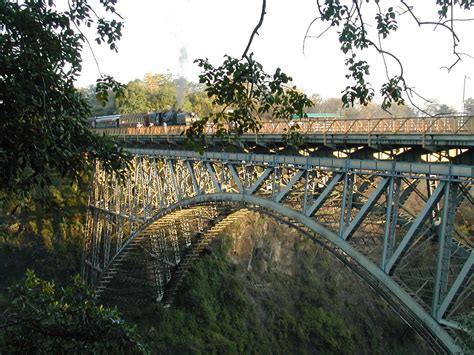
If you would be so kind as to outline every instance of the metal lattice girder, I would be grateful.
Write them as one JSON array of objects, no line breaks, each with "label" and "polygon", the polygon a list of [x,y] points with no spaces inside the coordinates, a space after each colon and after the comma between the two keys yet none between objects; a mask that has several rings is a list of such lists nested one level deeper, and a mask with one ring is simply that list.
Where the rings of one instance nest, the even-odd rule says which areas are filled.
[{"label": "metal lattice girder", "polygon": [[[120,185],[115,175],[106,173],[97,163],[90,194],[83,262],[83,275],[105,296],[111,287],[128,287],[148,273],[142,290],[153,289],[153,299],[162,300],[182,263],[194,242],[201,238],[204,231],[212,229],[216,219],[230,212],[226,204],[230,202],[235,210],[248,206],[256,206],[284,216],[320,236],[322,243],[350,264],[364,271],[364,278],[378,291],[395,299],[393,305],[409,312],[432,334],[439,337],[446,348],[456,349],[456,345],[442,334],[441,325],[450,324],[451,329],[457,329],[455,315],[463,314],[472,291],[473,241],[456,230],[454,215],[461,200],[472,205],[469,192],[473,184],[473,169],[469,166],[406,162],[212,152],[201,155],[194,152],[153,150],[130,150],[135,156],[128,178]],[[134,267],[142,269],[138,276],[133,274]],[[136,253],[145,253],[145,257],[139,258]],[[426,223],[429,217],[436,223]],[[436,187],[427,191],[424,186]]]}]

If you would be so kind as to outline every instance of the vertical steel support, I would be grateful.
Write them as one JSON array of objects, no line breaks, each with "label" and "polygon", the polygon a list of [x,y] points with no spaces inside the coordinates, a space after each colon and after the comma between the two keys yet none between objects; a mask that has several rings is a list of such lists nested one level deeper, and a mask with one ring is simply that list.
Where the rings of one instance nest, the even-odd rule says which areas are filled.
[{"label": "vertical steel support", "polygon": [[143,199],[143,216],[145,221],[151,217],[152,209],[152,197],[150,191],[152,187],[150,183],[151,170],[150,167],[150,160],[148,157],[142,164],[142,172],[141,172]]},{"label": "vertical steel support", "polygon": [[281,181],[282,169],[280,166],[276,166],[274,169],[273,179],[272,184],[272,200],[274,200],[279,192],[280,192],[280,185]]},{"label": "vertical steel support", "polygon": [[103,261],[102,267],[105,269],[108,265],[108,263],[110,259],[110,250],[112,238],[112,231],[111,222],[112,216],[105,214],[107,215],[104,215],[105,224],[104,228],[103,245],[104,250]]},{"label": "vertical steel support", "polygon": [[[432,179],[431,180],[428,174],[426,176],[427,198],[429,199],[435,190],[436,188],[436,181]],[[439,221],[440,217],[439,210],[440,212],[440,207],[438,203],[437,203],[433,209],[431,213],[432,215],[432,225],[436,227],[436,222]]]},{"label": "vertical steel support", "polygon": [[340,215],[339,236],[342,237],[346,229],[351,221],[351,217],[353,197],[354,174],[350,171],[346,171],[344,178],[344,186],[342,198],[342,202]]},{"label": "vertical steel support", "polygon": [[309,178],[310,174],[309,169],[306,169],[305,172],[304,176],[305,182],[304,188],[303,207],[303,213],[306,213],[307,209],[308,199],[308,190]]},{"label": "vertical steel support", "polygon": [[384,232],[383,251],[381,265],[382,270],[387,271],[386,268],[389,260],[393,254],[395,248],[397,231],[398,215],[400,198],[401,178],[393,175],[390,178],[390,183],[387,190],[386,222],[385,225]]},{"label": "vertical steel support", "polygon": [[153,273],[154,281],[156,292],[156,301],[159,302],[162,300],[164,292],[164,282],[162,272],[162,266],[159,258],[160,252],[159,247],[158,236],[154,233],[148,237],[151,245],[152,257],[152,261],[151,261]]},{"label": "vertical steel support", "polygon": [[439,308],[446,296],[448,284],[449,269],[452,244],[452,238],[454,227],[454,220],[457,203],[458,183],[447,182],[445,186],[444,191],[444,200],[438,244],[439,248],[438,253],[436,273],[434,292],[432,306],[432,316],[437,317]]},{"label": "vertical steel support", "polygon": [[118,251],[121,246],[122,241],[123,237],[123,226],[121,214],[122,214],[122,208],[121,204],[122,194],[122,190],[119,186],[118,180],[115,179],[114,187],[115,205],[114,207],[115,211],[115,234],[116,240],[114,254]]},{"label": "vertical steel support", "polygon": [[161,183],[161,179],[158,170],[158,166],[156,166],[160,163],[155,160],[157,159],[153,159],[152,166],[152,179],[153,179],[155,183],[154,185],[156,189],[155,193],[158,199],[158,201],[160,209],[165,207],[165,205],[163,197],[163,188]]},{"label": "vertical steel support", "polygon": [[178,233],[177,226],[178,225],[174,224],[170,226],[169,225],[171,237],[170,238],[171,246],[173,251],[174,261],[173,263],[176,265],[180,262],[181,257],[180,252],[179,241],[179,237]]}]

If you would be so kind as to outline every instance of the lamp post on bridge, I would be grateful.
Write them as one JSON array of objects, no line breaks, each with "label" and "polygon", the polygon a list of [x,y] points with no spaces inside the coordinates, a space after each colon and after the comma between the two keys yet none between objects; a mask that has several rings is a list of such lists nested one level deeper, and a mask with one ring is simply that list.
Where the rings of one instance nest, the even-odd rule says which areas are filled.
[{"label": "lamp post on bridge", "polygon": [[462,101],[462,116],[466,115],[465,114],[465,93],[466,83],[466,79],[472,79],[464,74],[463,90]]}]

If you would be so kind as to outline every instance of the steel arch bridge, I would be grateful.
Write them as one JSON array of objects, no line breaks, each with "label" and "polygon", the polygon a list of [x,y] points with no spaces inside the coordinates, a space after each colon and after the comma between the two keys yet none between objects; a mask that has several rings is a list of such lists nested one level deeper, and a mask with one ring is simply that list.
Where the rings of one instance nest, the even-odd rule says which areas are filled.
[{"label": "steel arch bridge", "polygon": [[112,173],[107,173],[97,164],[91,190],[82,273],[102,297],[109,299],[131,296],[151,299],[168,304],[172,302],[186,273],[193,261],[212,239],[234,220],[251,210],[267,213],[293,226],[326,248],[354,271],[389,302],[401,316],[438,350],[454,353],[461,351],[458,337],[464,330],[458,319],[470,312],[474,304],[472,296],[474,288],[474,240],[458,227],[457,210],[473,204],[474,167],[467,165],[386,160],[342,159],[330,157],[292,156],[265,154],[209,152],[202,155],[189,151],[129,148],[134,157],[133,166],[123,183]]}]

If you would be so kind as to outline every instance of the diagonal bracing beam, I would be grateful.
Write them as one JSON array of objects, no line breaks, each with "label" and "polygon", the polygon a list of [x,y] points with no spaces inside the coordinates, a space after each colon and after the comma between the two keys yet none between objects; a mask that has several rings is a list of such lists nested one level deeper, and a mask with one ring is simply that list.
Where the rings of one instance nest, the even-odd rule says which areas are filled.
[{"label": "diagonal bracing beam", "polygon": [[304,174],[305,172],[305,170],[300,170],[295,174],[285,187],[275,198],[275,202],[279,203],[282,199],[284,199],[291,189],[299,180]]},{"label": "diagonal bracing beam", "polygon": [[450,289],[446,296],[439,307],[436,314],[436,319],[438,320],[442,319],[445,313],[453,300],[456,296],[460,289],[462,285],[466,280],[471,270],[474,265],[474,253],[472,253],[468,259],[464,264],[456,279]]},{"label": "diagonal bracing beam", "polygon": [[241,182],[240,178],[236,170],[234,165],[230,163],[228,163],[227,166],[231,174],[239,192],[242,193],[243,191],[243,186]]},{"label": "diagonal bracing beam", "polygon": [[394,267],[399,261],[402,255],[406,250],[411,243],[415,235],[418,230],[423,224],[441,197],[443,191],[447,181],[440,181],[438,186],[427,201],[424,207],[412,224],[406,234],[403,238],[400,244],[387,264],[384,270],[387,274],[391,273]]},{"label": "diagonal bracing beam", "polygon": [[385,177],[379,184],[376,189],[371,195],[367,201],[364,205],[359,211],[352,222],[351,222],[340,236],[345,240],[351,237],[354,232],[362,222],[365,218],[373,206],[378,200],[381,195],[385,189],[390,179],[389,177]]},{"label": "diagonal bracing beam", "polygon": [[254,191],[257,191],[263,183],[274,170],[274,168],[272,167],[267,167],[260,177],[257,180],[254,184],[254,185],[250,187],[247,191],[248,194],[252,194],[256,192]]},{"label": "diagonal bracing beam", "polygon": [[206,161],[205,164],[208,171],[210,175],[215,188],[217,192],[222,192],[221,186],[217,178],[213,165],[208,161]]},{"label": "diagonal bracing beam", "polygon": [[337,173],[332,179],[322,192],[314,203],[305,211],[305,215],[309,217],[318,211],[324,203],[331,193],[336,185],[341,179],[344,175],[341,173]]},{"label": "diagonal bracing beam", "polygon": [[191,162],[192,161],[186,160],[186,165],[190,174],[192,182],[193,187],[196,194],[197,195],[201,194],[200,193],[200,189],[195,173],[194,168]]}]

